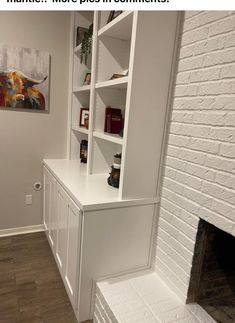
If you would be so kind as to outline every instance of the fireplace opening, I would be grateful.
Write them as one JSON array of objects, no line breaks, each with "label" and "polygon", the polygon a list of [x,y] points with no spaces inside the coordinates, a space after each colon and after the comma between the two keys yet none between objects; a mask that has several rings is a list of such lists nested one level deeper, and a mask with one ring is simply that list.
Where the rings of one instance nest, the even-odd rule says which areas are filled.
[{"label": "fireplace opening", "polygon": [[199,304],[213,317],[216,322],[225,323],[235,323],[235,238],[231,235],[223,231],[203,220],[200,220],[198,230],[194,254],[187,301],[188,303],[195,302]]}]

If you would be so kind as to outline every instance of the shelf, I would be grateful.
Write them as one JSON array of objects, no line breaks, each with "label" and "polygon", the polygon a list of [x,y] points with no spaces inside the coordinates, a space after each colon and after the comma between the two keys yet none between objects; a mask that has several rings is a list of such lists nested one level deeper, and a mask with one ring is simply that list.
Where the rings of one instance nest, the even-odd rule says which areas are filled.
[{"label": "shelf", "polygon": [[98,37],[105,36],[106,36],[123,40],[129,40],[131,37],[132,28],[133,12],[131,11],[125,11],[112,21],[103,27],[98,31]]},{"label": "shelf", "polygon": [[74,53],[77,54],[81,51],[81,44],[77,46],[74,48]]},{"label": "shelf", "polygon": [[73,93],[81,92],[90,91],[91,87],[90,85],[83,85],[85,86],[75,87],[74,86]]},{"label": "shelf", "polygon": [[97,131],[94,131],[93,134],[94,137],[108,141],[121,145],[123,144],[123,138],[119,136],[121,135],[115,134],[109,134]]},{"label": "shelf", "polygon": [[96,89],[101,88],[110,87],[118,89],[125,89],[127,86],[128,80],[128,76],[124,76],[124,77],[112,80],[109,80],[96,83],[95,86]]},{"label": "shelf", "polygon": [[89,131],[89,130],[84,127],[79,127],[81,126],[75,124],[73,125],[72,126],[72,130],[77,131],[81,133],[86,134],[88,135]]}]

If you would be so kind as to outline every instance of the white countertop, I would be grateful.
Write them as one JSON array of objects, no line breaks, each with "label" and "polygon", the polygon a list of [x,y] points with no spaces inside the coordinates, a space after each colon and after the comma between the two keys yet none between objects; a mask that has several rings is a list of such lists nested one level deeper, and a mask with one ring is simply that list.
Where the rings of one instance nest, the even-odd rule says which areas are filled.
[{"label": "white countertop", "polygon": [[108,185],[107,180],[108,174],[103,174],[87,175],[86,170],[86,165],[74,160],[60,159],[46,159],[42,162],[67,192],[74,201],[81,209],[85,211],[121,207],[135,205],[153,204],[158,202],[157,198],[131,199],[120,199],[118,195],[118,189],[115,188]]}]

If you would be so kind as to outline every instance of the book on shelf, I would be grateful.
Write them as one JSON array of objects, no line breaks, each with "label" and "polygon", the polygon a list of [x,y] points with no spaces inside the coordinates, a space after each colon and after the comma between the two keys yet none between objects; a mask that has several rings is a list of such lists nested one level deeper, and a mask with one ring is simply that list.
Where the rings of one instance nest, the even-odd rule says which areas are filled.
[{"label": "book on shelf", "polygon": [[112,134],[119,134],[121,131],[123,127],[123,124],[122,113],[121,109],[107,107],[105,113],[105,119],[104,132],[106,132]]}]

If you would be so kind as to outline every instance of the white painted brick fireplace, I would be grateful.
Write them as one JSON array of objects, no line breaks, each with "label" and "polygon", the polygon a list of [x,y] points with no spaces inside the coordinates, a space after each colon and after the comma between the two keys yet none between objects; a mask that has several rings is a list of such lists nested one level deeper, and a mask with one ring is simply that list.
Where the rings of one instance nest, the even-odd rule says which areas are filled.
[{"label": "white painted brick fireplace", "polygon": [[[218,228],[235,236],[235,12],[223,11],[194,11],[184,13],[182,24],[182,33],[180,41],[179,55],[170,115],[161,189],[161,196],[156,241],[156,253],[154,261],[155,276],[163,280],[178,297],[185,304],[187,299],[199,222],[201,218]],[[148,310],[141,306],[146,319],[140,319],[124,318],[118,322],[175,322],[176,318],[178,323],[201,322],[212,322],[213,320],[200,311],[198,305],[183,305],[182,310],[190,310],[194,315],[183,317],[178,311],[174,317],[161,319],[159,310],[155,312],[142,296],[141,301],[148,305]],[[113,313],[109,313],[110,305],[108,306],[100,291],[105,293],[111,304],[113,300],[110,295],[117,287],[122,289],[122,295],[117,291],[118,297],[122,299],[127,290],[139,277],[131,279],[127,277],[122,279],[116,286],[113,280],[109,285],[105,282],[98,284],[96,299],[96,304],[101,310],[96,310],[95,314],[104,311],[104,317],[94,322],[117,322],[116,318],[112,317]],[[137,315],[133,304],[124,299],[122,306],[118,305],[122,309],[128,307],[128,311]],[[166,289],[158,287],[162,284],[157,278],[151,278],[152,283],[161,284],[153,291],[157,297]],[[141,278],[141,286],[148,289],[146,283],[152,273]],[[116,313],[121,315],[122,311],[117,309]],[[137,294],[141,295],[141,291],[137,290]],[[192,309],[197,308],[197,313]]]},{"label": "white painted brick fireplace", "polygon": [[235,13],[226,11],[214,12],[210,11],[198,12],[185,12],[183,24],[178,66],[168,133],[169,134],[165,160],[162,187],[155,267],[157,272],[184,301],[186,301],[199,217],[235,236]]}]

